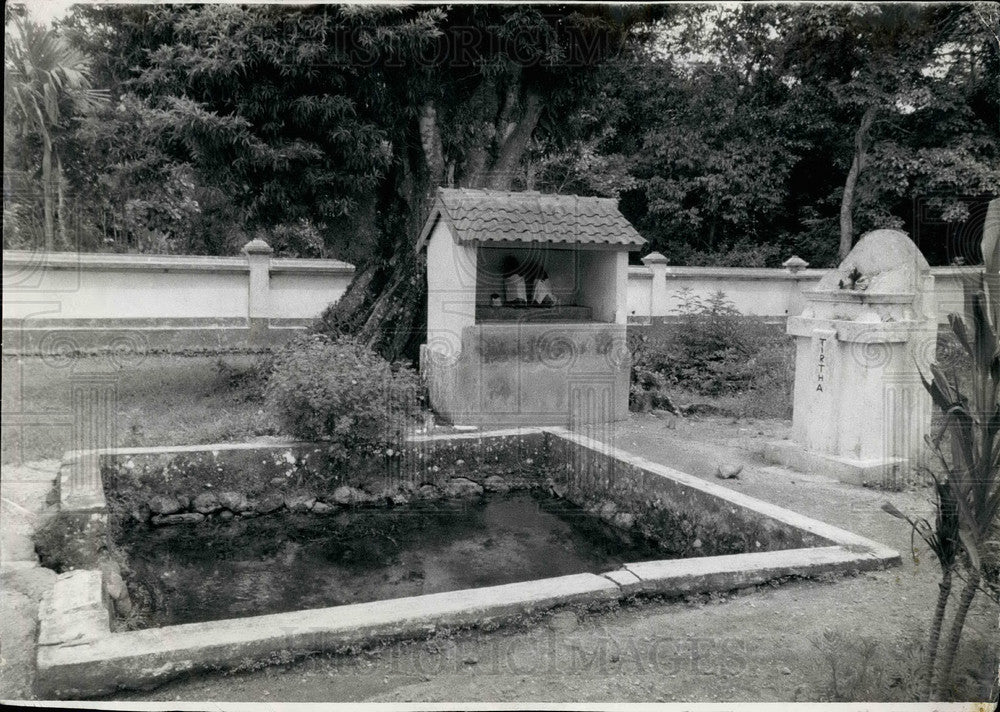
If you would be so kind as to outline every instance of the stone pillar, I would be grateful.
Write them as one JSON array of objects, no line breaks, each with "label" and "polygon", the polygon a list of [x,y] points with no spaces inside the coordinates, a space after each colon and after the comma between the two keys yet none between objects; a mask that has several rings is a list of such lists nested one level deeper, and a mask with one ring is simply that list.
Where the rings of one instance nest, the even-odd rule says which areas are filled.
[{"label": "stone pillar", "polygon": [[268,319],[270,315],[269,284],[269,269],[271,256],[273,252],[272,248],[262,239],[254,239],[246,244],[243,249],[248,261],[249,269],[248,317],[249,325],[249,344],[253,346],[261,346],[266,345],[268,338]]},{"label": "stone pillar", "polygon": [[805,307],[800,316],[789,317],[787,332],[795,338],[796,350],[792,442],[770,443],[766,451],[770,459],[786,465],[856,483],[897,484],[911,476],[912,469],[924,459],[924,436],[930,428],[931,401],[920,380],[935,357],[937,324],[933,282],[928,263],[907,235],[897,230],[880,230],[865,234],[838,269],[829,271],[814,290],[804,292]]},{"label": "stone pillar", "polygon": [[640,259],[652,271],[652,277],[650,291],[650,319],[656,316],[664,317],[667,313],[666,269],[669,261],[660,252],[653,252]]},{"label": "stone pillar", "polygon": [[805,304],[802,295],[802,278],[798,274],[807,268],[810,264],[795,254],[781,264],[792,277],[794,286],[789,292],[789,296],[785,313],[788,316],[800,314],[804,308]]}]

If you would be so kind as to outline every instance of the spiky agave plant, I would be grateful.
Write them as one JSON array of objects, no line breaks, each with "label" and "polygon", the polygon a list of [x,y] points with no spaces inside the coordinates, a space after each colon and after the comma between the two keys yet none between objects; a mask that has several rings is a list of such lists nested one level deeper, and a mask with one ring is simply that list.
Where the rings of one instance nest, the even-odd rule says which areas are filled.
[{"label": "spiky agave plant", "polygon": [[925,676],[920,684],[918,693],[921,701],[927,700],[930,694],[941,630],[948,601],[951,595],[953,576],[957,564],[960,545],[958,533],[959,525],[957,506],[950,485],[930,472],[935,481],[936,507],[933,525],[925,518],[906,515],[887,501],[881,508],[893,516],[907,521],[912,528],[911,536],[915,534],[920,536],[937,558],[941,569],[938,598],[930,628]]},{"label": "spiky agave plant", "polygon": [[[944,477],[936,478],[937,512],[934,527],[927,520],[908,517],[888,503],[884,510],[907,521],[937,555],[942,567],[942,579],[930,635],[928,675],[922,693],[932,692],[941,700],[949,690],[953,664],[969,609],[985,575],[990,590],[997,590],[995,552],[1000,510],[1000,344],[996,327],[1000,319],[1000,198],[990,202],[981,246],[985,265],[981,288],[973,299],[973,326],[971,332],[960,315],[949,314],[949,324],[957,339],[972,361],[970,392],[971,399],[964,394],[957,377],[951,381],[937,364],[931,365],[931,381],[921,373],[921,379],[934,404],[944,415],[944,422],[935,437],[926,440],[943,467]],[[965,565],[967,576],[940,659],[937,650],[953,576],[960,563]],[[947,435],[948,454],[941,448]]]},{"label": "spiky agave plant", "polygon": [[1000,509],[1000,397],[1000,353],[987,293],[981,290],[975,297],[973,307],[974,333],[971,337],[961,316],[950,315],[949,320],[956,337],[974,362],[971,377],[971,400],[935,365],[931,366],[932,380],[922,379],[935,404],[945,415],[942,431],[950,436],[950,453],[943,452],[941,436],[931,441],[931,448],[943,466],[950,495],[954,500],[958,518],[958,537],[965,556],[967,575],[935,678],[934,688],[937,699],[943,698],[949,688],[952,668],[967,614],[981,581],[983,570],[982,560]]},{"label": "spiky agave plant", "polygon": [[971,334],[959,315],[949,315],[949,322],[957,338],[973,362],[971,377],[971,402],[937,370],[932,367],[933,381],[924,383],[935,403],[945,414],[944,428],[950,432],[950,458],[945,456],[939,446],[932,448],[948,472],[948,481],[955,495],[959,518],[959,535],[968,569],[968,576],[957,606],[935,680],[935,696],[942,700],[950,686],[952,668],[967,614],[984,574],[995,589],[996,582],[988,579],[997,572],[991,563],[1000,509],[1000,364],[1000,343],[996,329],[1000,321],[1000,198],[990,201],[985,221],[982,243],[984,266],[982,286],[973,299],[973,329]]}]

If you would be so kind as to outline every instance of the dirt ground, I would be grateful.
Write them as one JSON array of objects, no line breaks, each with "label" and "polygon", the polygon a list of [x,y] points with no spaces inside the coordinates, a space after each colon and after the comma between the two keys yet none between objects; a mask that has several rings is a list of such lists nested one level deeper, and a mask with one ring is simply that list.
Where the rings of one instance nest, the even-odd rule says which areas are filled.
[{"label": "dirt ground", "polygon": [[[765,464],[758,454],[766,441],[788,437],[789,423],[711,418],[668,421],[649,415],[634,415],[630,421],[590,435],[607,439],[623,449],[885,543],[903,553],[901,567],[852,577],[792,582],[740,592],[674,601],[646,599],[601,612],[557,612],[493,631],[458,631],[423,641],[396,643],[355,655],[323,655],[234,673],[198,675],[143,693],[120,693],[114,701],[147,700],[294,702],[624,702],[909,700],[917,683],[920,648],[934,603],[938,570],[931,554],[920,547],[912,557],[909,527],[879,510],[885,500],[908,512],[929,512],[929,488],[897,493],[862,488]],[[978,597],[969,618],[955,671],[957,699],[987,700],[996,694],[998,608],[982,596]],[[718,462],[745,464],[739,480],[717,480],[713,475]]]}]

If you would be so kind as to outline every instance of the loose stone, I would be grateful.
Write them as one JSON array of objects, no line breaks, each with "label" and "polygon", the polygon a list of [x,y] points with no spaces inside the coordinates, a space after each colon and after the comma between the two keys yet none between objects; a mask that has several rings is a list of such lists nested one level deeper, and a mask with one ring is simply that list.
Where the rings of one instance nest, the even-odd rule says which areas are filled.
[{"label": "loose stone", "polygon": [[429,500],[439,498],[441,495],[439,489],[433,485],[429,484],[425,484],[419,488],[417,493],[420,499]]},{"label": "loose stone", "polygon": [[277,510],[284,506],[284,498],[280,495],[275,493],[271,493],[258,500],[255,506],[256,511],[263,514],[269,513]]},{"label": "loose stone", "polygon": [[161,495],[156,495],[148,502],[149,510],[154,514],[167,515],[176,513],[181,511],[182,507],[177,498]]},{"label": "loose stone", "polygon": [[445,484],[445,491],[449,497],[460,497],[477,496],[483,494],[483,487],[477,483],[466,478],[459,477],[451,479]]},{"label": "loose stone", "polygon": [[284,504],[287,509],[292,512],[302,513],[310,510],[316,502],[316,498],[305,495],[294,495],[284,497]]},{"label": "loose stone", "polygon": [[626,529],[632,528],[635,522],[635,515],[627,512],[619,512],[614,515],[612,519],[613,523],[617,526]]},{"label": "loose stone", "polygon": [[332,497],[335,502],[342,505],[348,505],[370,501],[370,496],[358,489],[350,486],[342,485],[335,490]]},{"label": "loose stone", "polygon": [[218,499],[221,506],[233,512],[239,512],[248,509],[248,502],[246,496],[241,493],[227,491],[218,493]]},{"label": "loose stone", "polygon": [[218,511],[221,507],[218,496],[212,492],[205,492],[195,497],[192,505],[196,512],[203,514],[209,514]]},{"label": "loose stone", "polygon": [[492,475],[484,481],[483,485],[486,490],[492,492],[507,492],[510,488],[510,486],[504,478],[498,475]]}]

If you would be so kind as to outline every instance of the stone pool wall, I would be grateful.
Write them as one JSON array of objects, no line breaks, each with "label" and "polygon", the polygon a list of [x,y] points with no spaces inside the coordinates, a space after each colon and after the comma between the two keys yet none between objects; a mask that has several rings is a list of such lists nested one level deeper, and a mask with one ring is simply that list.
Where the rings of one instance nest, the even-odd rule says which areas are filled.
[{"label": "stone pool wall", "polygon": [[[829,544],[828,540],[657,473],[636,464],[552,430],[542,429],[504,434],[491,433],[415,438],[391,447],[376,448],[348,461],[331,458],[323,444],[307,443],[137,453],[101,457],[101,475],[107,508],[107,545],[97,556],[106,581],[129,581],[126,528],[228,522],[281,513],[331,515],[352,508],[404,507],[441,499],[477,498],[487,493],[540,488],[597,516],[629,536],[639,535],[658,543],[666,560],[806,548]],[[113,585],[105,591],[121,622],[134,608],[128,585]]]},{"label": "stone pool wall", "polygon": [[801,548],[827,545],[828,540],[657,474],[637,465],[566,438],[550,435],[547,445],[549,475],[554,481],[556,494],[624,529],[632,529],[657,540],[674,557],[710,556]]},{"label": "stone pool wall", "polygon": [[823,539],[551,432],[540,430],[511,435],[483,434],[411,440],[390,448],[379,448],[348,461],[330,459],[323,445],[305,443],[226,451],[200,450],[102,458],[102,475],[113,539],[124,526],[161,526],[230,520],[285,512],[327,515],[352,507],[390,507],[446,498],[477,497],[487,493],[540,487],[595,514],[621,530],[636,532],[660,542],[667,557],[681,558],[779,550],[824,545]]},{"label": "stone pool wall", "polygon": [[176,452],[103,458],[101,469],[110,520],[114,527],[149,523],[155,526],[199,523],[210,519],[226,520],[282,512],[329,514],[349,506],[400,506],[419,501],[467,497],[545,485],[548,441],[541,431],[524,435],[426,440],[375,449],[349,461],[330,460],[322,444],[298,444],[247,450]]}]

